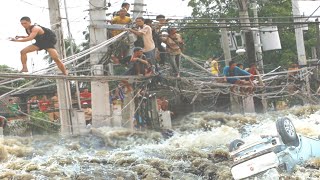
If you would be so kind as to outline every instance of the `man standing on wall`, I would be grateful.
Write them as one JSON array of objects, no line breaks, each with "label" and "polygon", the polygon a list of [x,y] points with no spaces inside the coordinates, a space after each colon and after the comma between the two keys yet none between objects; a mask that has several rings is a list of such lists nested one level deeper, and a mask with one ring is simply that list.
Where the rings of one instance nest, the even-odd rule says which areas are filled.
[{"label": "man standing on wall", "polygon": [[55,33],[54,32],[47,28],[37,25],[31,25],[31,20],[30,18],[25,16],[20,19],[21,24],[25,29],[28,36],[15,36],[17,37],[11,39],[11,41],[18,42],[23,42],[30,41],[34,39],[37,41],[33,44],[26,47],[20,51],[21,56],[22,70],[19,72],[28,72],[27,63],[27,53],[28,53],[45,49],[49,54],[50,56],[57,65],[64,75],[68,75],[64,65],[59,58],[59,56],[54,46],[57,42]]}]

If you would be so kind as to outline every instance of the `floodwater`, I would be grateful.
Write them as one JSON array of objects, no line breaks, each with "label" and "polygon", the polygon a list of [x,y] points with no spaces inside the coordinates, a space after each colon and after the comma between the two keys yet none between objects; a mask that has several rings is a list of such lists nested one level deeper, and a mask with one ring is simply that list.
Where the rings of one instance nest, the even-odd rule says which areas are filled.
[{"label": "floodwater", "polygon": [[[12,179],[16,180],[43,179],[77,179],[81,180],[98,179],[132,180],[139,179],[152,180],[157,179],[161,180],[174,179],[189,180],[214,179],[221,180],[232,179],[230,168],[232,163],[228,153],[228,143],[237,138],[255,138],[262,134],[266,135],[276,133],[275,121],[278,117],[289,116],[292,120],[298,132],[316,138],[320,133],[320,107],[314,106],[298,107],[279,112],[272,112],[264,114],[229,115],[224,113],[206,112],[198,112],[192,113],[174,122],[173,133],[169,131],[164,132],[144,131],[131,132],[125,129],[105,127],[91,130],[91,134],[79,137],[63,137],[51,135],[27,137],[5,137],[0,146],[0,179]],[[296,167],[292,174],[279,174],[286,179],[319,179],[320,175],[320,159],[313,159],[300,166]],[[276,179],[273,171],[260,178],[263,179]]]}]

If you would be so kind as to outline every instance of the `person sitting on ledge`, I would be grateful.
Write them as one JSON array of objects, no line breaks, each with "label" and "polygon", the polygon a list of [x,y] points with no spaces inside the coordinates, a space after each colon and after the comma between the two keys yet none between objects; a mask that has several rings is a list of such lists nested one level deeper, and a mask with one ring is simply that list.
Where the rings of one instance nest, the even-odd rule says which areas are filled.
[{"label": "person sitting on ledge", "polygon": [[[120,63],[127,66],[128,70],[123,73],[123,75],[129,76],[130,75],[147,76],[146,75],[150,76],[150,72],[148,70],[149,66],[150,68],[150,64],[147,60],[146,57],[143,53],[143,48],[139,47],[135,47],[133,51],[133,54],[126,57],[120,60],[117,58],[113,56],[112,59],[115,64],[119,64]],[[124,80],[121,82],[126,86],[127,90],[127,92],[131,92],[132,90],[132,88],[128,81]],[[146,73],[147,71],[147,75]]]},{"label": "person sitting on ledge", "polygon": [[[250,80],[240,79],[241,78],[236,76],[246,76],[251,77],[252,75],[248,72],[244,70],[240,69],[234,61],[230,61],[229,64],[229,66],[224,67],[223,72],[224,77],[224,81],[229,83],[232,84],[244,86],[248,87],[244,89],[247,89],[249,93],[252,93],[253,89],[253,86]],[[234,87],[232,87],[231,91],[234,92]],[[240,87],[240,91],[244,92],[242,87],[241,89]]]}]

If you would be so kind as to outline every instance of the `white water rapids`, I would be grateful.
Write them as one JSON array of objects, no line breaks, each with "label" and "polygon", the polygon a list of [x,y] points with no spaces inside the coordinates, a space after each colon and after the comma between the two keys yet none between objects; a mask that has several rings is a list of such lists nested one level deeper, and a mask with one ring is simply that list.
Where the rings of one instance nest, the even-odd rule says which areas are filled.
[{"label": "white water rapids", "polygon": [[[162,180],[177,179],[186,180],[215,179],[219,180],[232,179],[230,168],[232,164],[228,151],[228,145],[233,139],[245,137],[249,139],[276,133],[275,121],[279,117],[288,116],[292,119],[298,133],[317,138],[320,133],[320,107],[314,106],[298,107],[279,112],[272,112],[264,114],[230,115],[224,113],[208,112],[194,112],[174,122],[173,134],[171,138],[168,132],[143,131],[131,132],[126,129],[105,127],[92,130],[90,135],[79,137],[63,137],[50,135],[27,137],[11,137],[5,136],[0,145],[0,179],[30,180],[35,179],[39,180],[52,179],[79,179],[83,180],[96,179],[134,180],[139,179],[152,180],[157,179]],[[320,159],[312,159],[301,166],[297,166],[292,174],[280,174],[281,177],[289,179],[318,179],[320,175]],[[274,179],[272,171],[269,176],[263,176],[262,179]]]}]

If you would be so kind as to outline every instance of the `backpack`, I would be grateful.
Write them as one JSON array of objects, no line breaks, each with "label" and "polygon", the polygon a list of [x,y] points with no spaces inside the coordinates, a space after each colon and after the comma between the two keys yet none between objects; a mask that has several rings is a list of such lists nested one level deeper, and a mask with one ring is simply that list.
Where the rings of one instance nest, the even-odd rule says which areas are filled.
[{"label": "backpack", "polygon": [[[45,36],[45,38],[52,42],[54,45],[57,41],[57,37],[55,33],[50,29],[37,24],[36,24],[32,26],[31,25],[30,32],[35,25],[36,25],[40,27],[44,30]],[[28,35],[28,32],[26,28],[26,32]]]},{"label": "backpack", "polygon": [[55,33],[51,29],[38,25],[39,26],[43,29],[45,33],[47,38],[50,39],[50,40],[54,45],[57,41],[57,37]]}]

